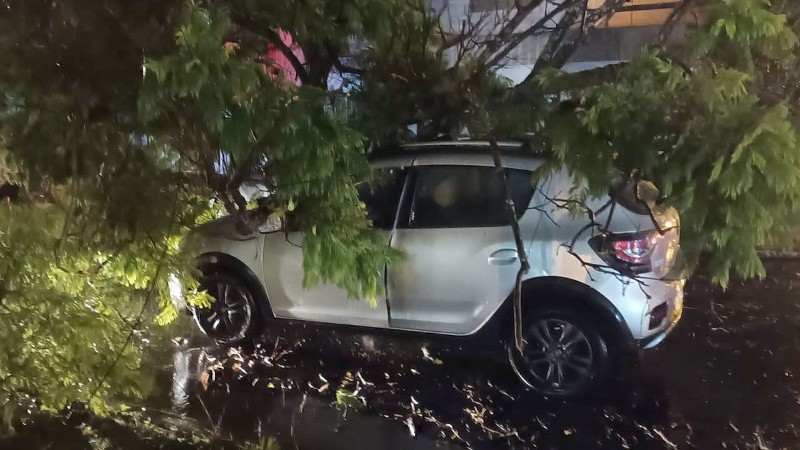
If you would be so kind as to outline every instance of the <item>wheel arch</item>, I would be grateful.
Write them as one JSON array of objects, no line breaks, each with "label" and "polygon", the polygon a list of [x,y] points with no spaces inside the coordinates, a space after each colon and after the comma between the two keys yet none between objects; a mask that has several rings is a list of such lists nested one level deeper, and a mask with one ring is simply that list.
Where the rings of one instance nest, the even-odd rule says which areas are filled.
[{"label": "wheel arch", "polygon": [[602,294],[588,285],[572,279],[558,276],[545,276],[524,280],[522,284],[522,295],[523,317],[525,312],[544,307],[563,306],[571,307],[581,314],[586,315],[587,312],[600,318],[598,322],[602,332],[616,343],[621,345],[626,349],[636,348],[636,342],[629,327],[621,313],[611,301]]},{"label": "wheel arch", "polygon": [[233,256],[225,253],[217,252],[208,252],[200,255],[197,259],[196,265],[201,272],[205,274],[213,270],[217,270],[221,269],[230,272],[242,280],[256,297],[260,307],[259,310],[263,318],[268,319],[274,318],[274,314],[270,304],[266,290],[259,278],[244,262]]}]

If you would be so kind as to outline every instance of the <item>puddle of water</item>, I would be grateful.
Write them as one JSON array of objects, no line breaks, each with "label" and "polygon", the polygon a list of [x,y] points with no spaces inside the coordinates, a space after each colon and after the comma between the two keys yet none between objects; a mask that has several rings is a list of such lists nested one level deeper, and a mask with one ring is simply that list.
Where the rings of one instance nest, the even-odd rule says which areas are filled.
[{"label": "puddle of water", "polygon": [[[280,338],[273,347],[260,346],[249,354],[202,345],[175,346],[173,353],[170,392],[171,409],[197,421],[216,433],[234,440],[255,441],[274,437],[282,448],[390,448],[460,448],[436,435],[418,435],[412,425],[389,415],[388,410],[381,412],[366,408],[357,389],[341,389],[342,378],[348,371],[341,366],[347,362],[316,353],[305,352],[304,340],[290,348],[283,347]],[[366,381],[360,371],[350,379],[356,384]]]}]

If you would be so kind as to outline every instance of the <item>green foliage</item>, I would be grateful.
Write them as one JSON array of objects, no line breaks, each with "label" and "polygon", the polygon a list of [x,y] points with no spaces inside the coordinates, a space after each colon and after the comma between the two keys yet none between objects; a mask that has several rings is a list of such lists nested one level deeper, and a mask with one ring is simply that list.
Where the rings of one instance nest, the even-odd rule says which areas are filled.
[{"label": "green foliage", "polygon": [[[140,243],[125,247],[123,253],[89,247],[81,237],[65,232],[69,215],[59,204],[0,206],[0,328],[0,397],[4,406],[4,423],[29,408],[27,398],[35,399],[39,408],[46,411],[57,411],[73,400],[83,401],[99,414],[105,414],[110,398],[139,396],[149,381],[138,373],[141,356],[140,340],[145,329],[141,321],[142,304],[149,296],[168,297],[167,275],[158,266],[181,267],[176,235],[168,237],[157,245]],[[131,332],[134,345],[126,345]]]},{"label": "green foliage", "polygon": [[[159,304],[169,305],[169,274],[184,282],[189,301],[203,301],[203,295],[192,292],[196,285],[192,258],[179,247],[180,237],[207,207],[208,192],[160,143],[144,146],[134,104],[139,81],[127,71],[91,70],[72,63],[81,62],[92,68],[105,56],[95,44],[76,50],[89,35],[127,42],[122,36],[111,37],[114,22],[93,21],[94,35],[86,28],[86,16],[105,15],[109,10],[90,8],[71,12],[67,5],[48,6],[51,16],[36,14],[40,1],[6,7],[0,18],[4,30],[0,42],[5,57],[0,79],[4,94],[0,101],[0,138],[3,146],[2,179],[20,183],[26,191],[19,203],[0,206],[0,397],[5,408],[0,423],[7,427],[28,410],[56,411],[75,400],[83,401],[97,413],[106,413],[113,398],[141,395],[149,382],[138,371],[146,329]],[[121,50],[117,62],[122,67],[141,74],[141,58]],[[141,20],[141,12],[128,10],[130,20]],[[65,15],[76,27],[63,27]],[[23,35],[33,45],[21,46]],[[42,26],[50,18],[59,25]],[[44,49],[58,48],[48,55]],[[40,75],[29,76],[39,68]]]},{"label": "green foliage", "polygon": [[[0,40],[4,60],[0,73],[0,137],[3,146],[2,179],[20,182],[26,193],[19,203],[0,207],[0,335],[0,397],[4,406],[3,425],[8,426],[28,409],[57,410],[74,400],[83,401],[98,413],[105,413],[113,398],[141,395],[149,381],[138,372],[147,325],[162,305],[162,323],[174,315],[169,292],[170,275],[184,284],[189,302],[208,301],[201,293],[195,293],[193,258],[180,247],[180,237],[208,208],[209,190],[165,144],[144,137],[136,106],[141,76],[141,51],[162,52],[164,29],[174,18],[170,2],[126,4],[99,3],[73,9],[72,5],[33,1],[3,5]],[[164,23],[152,23],[145,18],[156,13]],[[113,53],[114,64],[101,64]]]},{"label": "green foliage", "polygon": [[224,37],[230,25],[226,10],[212,10],[189,5],[185,22],[176,33],[176,51],[161,58],[146,61],[147,73],[139,103],[143,119],[159,125],[154,135],[158,141],[179,143],[178,137],[196,143],[193,149],[173,149],[184,157],[213,162],[222,150],[234,163],[221,175],[233,179],[246,179],[256,172],[269,173],[266,182],[273,211],[281,215],[291,210],[294,222],[307,232],[303,249],[306,287],[323,282],[332,282],[344,288],[351,296],[375,299],[382,291],[382,274],[384,265],[398,260],[398,253],[390,248],[381,234],[372,230],[355,188],[355,182],[368,178],[369,170],[362,137],[326,113],[324,105],[327,98],[323,90],[310,86],[296,87],[279,78],[273,80],[250,55],[225,45]]},{"label": "green foliage", "polygon": [[[84,402],[96,413],[104,415],[113,399],[138,396],[147,390],[150,380],[138,372],[145,338],[149,336],[148,325],[153,319],[164,324],[177,314],[171,300],[170,279],[182,283],[188,304],[208,305],[208,295],[197,290],[192,247],[182,245],[182,235],[208,210],[201,197],[192,198],[180,187],[167,194],[172,176],[154,171],[147,173],[159,186],[152,192],[133,176],[133,171],[115,176],[119,183],[113,183],[102,173],[87,178],[73,177],[69,185],[51,185],[27,201],[0,206],[0,394],[4,406],[3,425],[9,425],[27,410],[57,411],[75,399]],[[22,173],[10,169],[9,174],[19,181],[30,180]],[[142,206],[139,194],[147,195],[148,203]]]},{"label": "green foliage", "polygon": [[719,0],[712,6],[708,25],[696,30],[682,49],[649,49],[621,68],[603,69],[599,84],[593,72],[578,76],[543,74],[539,80],[553,92],[568,92],[573,102],[566,110],[557,104],[546,126],[558,163],[566,164],[578,178],[586,179],[593,194],[607,190],[608,176],[615,171],[656,181],[664,196],[663,202],[678,208],[682,219],[682,246],[690,260],[696,261],[701,251],[710,251],[710,267],[717,282],[726,285],[731,269],[746,277],[765,275],[756,251],[785,235],[800,212],[800,149],[788,102],[765,95],[763,76],[756,63],[768,62],[776,69],[791,63],[798,39],[786,25],[786,17],[770,11],[766,2],[746,0]]},{"label": "green foliage", "polygon": [[[442,134],[457,138],[467,126],[471,136],[478,137],[487,134],[485,110],[491,102],[503,97],[510,86],[509,81],[499,76],[492,70],[483,66],[477,56],[471,53],[460,54],[454,57],[451,53],[440,50],[442,42],[437,16],[429,15],[426,2],[418,1],[401,2],[392,9],[390,18],[392,33],[377,37],[358,57],[365,69],[358,85],[353,87],[347,99],[355,105],[351,119],[354,127],[362,131],[376,144],[394,143],[418,139],[422,140],[440,138]],[[407,127],[412,125],[416,127],[415,135],[411,135]]]},{"label": "green foliage", "polygon": [[[378,19],[391,17],[382,1],[306,3],[302,14],[291,20],[287,5],[232,3],[227,8],[174,1],[121,2],[106,0],[88,5],[38,1],[5,3],[0,15],[0,47],[5,61],[0,70],[0,142],[4,149],[0,177],[21,183],[26,193],[21,203],[2,208],[0,223],[0,335],[0,398],[6,406],[2,422],[10,425],[32,398],[42,410],[54,411],[73,400],[83,401],[102,414],[115,396],[139,395],[146,386],[137,374],[147,322],[168,323],[178,315],[170,297],[170,279],[181,282],[188,304],[207,305],[210,298],[195,288],[192,248],[182,247],[180,238],[191,228],[213,217],[220,204],[208,204],[216,196],[229,212],[240,215],[253,205],[237,194],[240,185],[258,178],[270,189],[271,215],[286,216],[305,233],[306,285],[333,281],[354,297],[376,298],[382,289],[382,267],[399,259],[380,234],[372,230],[354,185],[369,176],[363,136],[331,116],[326,92],[312,83],[299,87],[264,72],[264,47],[244,41],[230,42],[231,34],[246,18],[264,20],[274,29],[285,28],[313,47],[344,45],[354,33],[369,36],[385,32]],[[329,7],[341,7],[343,21],[329,21]]]}]

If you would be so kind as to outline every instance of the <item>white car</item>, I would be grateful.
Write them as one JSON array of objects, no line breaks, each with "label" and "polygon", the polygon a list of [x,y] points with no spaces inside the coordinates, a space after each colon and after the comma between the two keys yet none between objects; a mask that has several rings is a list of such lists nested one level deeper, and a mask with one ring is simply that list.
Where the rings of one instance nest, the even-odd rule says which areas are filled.
[{"label": "white car", "polygon": [[291,320],[440,335],[472,343],[503,343],[516,373],[524,383],[546,395],[571,395],[581,391],[613,369],[615,354],[658,345],[679,321],[682,310],[684,280],[665,280],[673,265],[679,242],[679,219],[674,209],[643,209],[605,198],[588,201],[586,213],[570,212],[559,199],[567,196],[573,183],[567,172],[557,173],[532,186],[532,173],[545,160],[520,154],[516,143],[500,143],[510,194],[513,199],[530,268],[522,284],[524,352],[517,352],[512,335],[512,293],[520,264],[503,191],[488,143],[458,141],[422,143],[398,148],[396,155],[373,160],[374,179],[359,188],[375,228],[385,231],[387,242],[407,255],[401,266],[384,268],[385,295],[374,308],[368,302],[351,299],[335,285],[322,285],[309,290],[303,288],[302,234],[269,227],[248,236],[238,235],[230,218],[219,219],[200,228],[204,243],[199,265],[204,275],[202,284],[216,300],[211,308],[194,310],[196,322],[204,332],[220,344],[231,345],[254,337],[272,320]]}]

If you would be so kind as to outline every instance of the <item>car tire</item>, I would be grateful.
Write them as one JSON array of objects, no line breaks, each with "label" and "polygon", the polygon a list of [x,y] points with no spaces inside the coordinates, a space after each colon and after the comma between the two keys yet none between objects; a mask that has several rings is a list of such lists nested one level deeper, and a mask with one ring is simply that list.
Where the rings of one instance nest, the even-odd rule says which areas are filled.
[{"label": "car tire", "polygon": [[203,274],[200,280],[200,289],[206,290],[215,300],[209,308],[191,308],[196,323],[203,333],[219,345],[224,346],[229,346],[241,344],[253,339],[261,329],[261,317],[255,295],[248,285],[239,278],[227,271],[217,270],[210,270]]},{"label": "car tire", "polygon": [[572,309],[561,307],[551,307],[546,309],[534,310],[523,314],[523,337],[526,342],[525,347],[521,353],[515,346],[513,336],[509,339],[508,350],[509,361],[515,373],[526,386],[545,396],[552,397],[568,397],[584,394],[594,385],[605,378],[608,369],[609,355],[608,346],[604,337],[593,322]]}]

